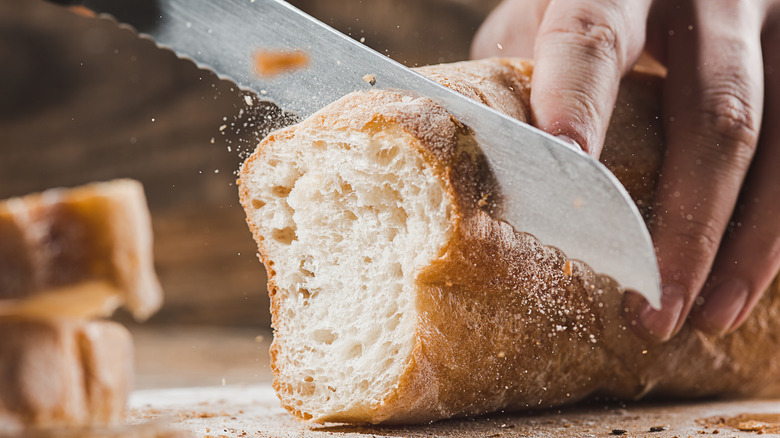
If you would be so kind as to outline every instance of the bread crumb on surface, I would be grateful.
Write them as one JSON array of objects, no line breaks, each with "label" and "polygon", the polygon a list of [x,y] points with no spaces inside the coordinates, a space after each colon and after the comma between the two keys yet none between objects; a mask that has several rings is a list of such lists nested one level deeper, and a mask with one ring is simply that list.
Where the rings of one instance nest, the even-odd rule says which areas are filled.
[{"label": "bread crumb on surface", "polygon": [[744,431],[755,432],[760,431],[766,428],[766,424],[762,422],[753,420],[747,420],[749,421],[740,422],[737,427],[740,431]]}]

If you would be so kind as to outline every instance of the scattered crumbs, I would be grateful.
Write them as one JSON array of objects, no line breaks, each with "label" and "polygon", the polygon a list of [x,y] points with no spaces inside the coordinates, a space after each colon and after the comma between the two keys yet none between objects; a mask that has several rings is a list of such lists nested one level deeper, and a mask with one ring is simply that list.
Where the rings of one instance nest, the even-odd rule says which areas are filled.
[{"label": "scattered crumbs", "polygon": [[766,426],[766,424],[762,422],[754,420],[750,420],[738,423],[737,427],[740,431],[755,432],[762,431]]},{"label": "scattered crumbs", "polygon": [[222,125],[219,127],[219,131],[224,131],[227,127],[227,125]]},{"label": "scattered crumbs", "polygon": [[214,172],[216,174],[218,174],[220,172],[219,169],[215,169]]},{"label": "scattered crumbs", "polygon": [[260,91],[261,96],[262,95],[267,95],[268,92],[266,91],[268,90],[262,89]]},{"label": "scattered crumbs", "polygon": [[[729,427],[744,432],[753,432],[757,434],[780,434],[780,414],[776,413],[747,413],[729,417],[718,416],[703,420],[704,422],[709,424],[714,427]],[[715,429],[711,434],[719,434],[721,430]]]},{"label": "scattered crumbs", "polygon": [[376,76],[372,74],[365,74],[362,79],[366,82],[372,86],[376,84]]},{"label": "scattered crumbs", "polygon": [[215,143],[215,138],[213,137],[210,139],[210,143],[213,144]]},{"label": "scattered crumbs", "polygon": [[499,50],[503,50],[503,46],[499,43],[497,43],[497,47]]},{"label": "scattered crumbs", "polygon": [[251,96],[247,95],[244,96],[245,103],[249,106],[253,106],[253,100]]},{"label": "scattered crumbs", "polygon": [[665,430],[665,427],[663,426],[652,426],[654,427],[650,427],[649,431],[652,432],[660,432]]},{"label": "scattered crumbs", "polygon": [[[218,417],[224,415],[218,413],[210,412],[184,411],[177,413],[177,416],[183,419],[201,419]],[[207,434],[210,430],[206,430]]]},{"label": "scattered crumbs", "polygon": [[648,354],[648,350],[647,349],[643,349],[645,350],[642,350],[642,354],[644,355]]},{"label": "scattered crumbs", "polygon": [[500,358],[504,358],[506,357],[506,353],[504,351],[500,351],[497,353],[497,357]]},{"label": "scattered crumbs", "polygon": [[309,58],[307,54],[299,50],[292,51],[282,50],[260,50],[254,53],[254,69],[256,74],[260,76],[274,76],[279,74],[306,67],[309,63]]},{"label": "scattered crumbs", "polygon": [[612,429],[611,434],[612,435],[624,435],[627,431],[623,429]]},{"label": "scattered crumbs", "polygon": [[151,122],[155,122],[156,121],[154,117],[152,117],[151,120]]},{"label": "scattered crumbs", "polygon": [[255,342],[260,343],[262,343],[264,340],[264,336],[262,335],[257,335],[255,338]]},{"label": "scattered crumbs", "polygon": [[361,42],[359,43],[365,43],[366,39],[364,36],[362,37],[361,37],[359,41]]}]

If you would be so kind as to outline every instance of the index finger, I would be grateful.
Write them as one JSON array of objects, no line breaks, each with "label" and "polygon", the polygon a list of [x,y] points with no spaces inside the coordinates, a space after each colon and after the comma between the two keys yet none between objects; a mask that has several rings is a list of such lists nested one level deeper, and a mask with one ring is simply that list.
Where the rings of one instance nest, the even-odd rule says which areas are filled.
[{"label": "index finger", "polygon": [[646,23],[651,0],[642,0],[629,2],[617,0],[551,0],[540,27],[535,46],[536,64],[532,80],[531,105],[536,126],[554,135],[567,137],[577,142],[584,151],[596,157],[600,154],[606,131],[618,90],[620,79],[632,66],[640,54],[644,44]]}]

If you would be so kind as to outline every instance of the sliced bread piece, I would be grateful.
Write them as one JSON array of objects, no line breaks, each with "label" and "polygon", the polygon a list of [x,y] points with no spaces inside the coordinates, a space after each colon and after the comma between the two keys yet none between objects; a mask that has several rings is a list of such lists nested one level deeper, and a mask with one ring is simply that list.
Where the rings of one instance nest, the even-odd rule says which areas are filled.
[{"label": "sliced bread piece", "polygon": [[49,429],[117,425],[123,419],[127,400],[132,387],[133,367],[133,345],[129,332],[118,323],[103,321],[56,320],[52,321],[0,318],[0,426],[0,435],[34,429]]},{"label": "sliced bread piece", "polygon": [[0,317],[9,316],[46,318],[51,317],[85,318],[110,315],[119,305],[124,305],[139,319],[147,318],[159,308],[162,298],[161,289],[153,267],[151,223],[142,185],[134,180],[116,180],[109,182],[91,184],[72,189],[56,189],[0,202]]}]

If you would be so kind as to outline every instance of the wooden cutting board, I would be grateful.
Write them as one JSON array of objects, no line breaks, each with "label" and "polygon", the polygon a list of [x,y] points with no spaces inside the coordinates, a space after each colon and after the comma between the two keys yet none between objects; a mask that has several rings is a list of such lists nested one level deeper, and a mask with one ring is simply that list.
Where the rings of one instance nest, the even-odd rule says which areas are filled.
[{"label": "wooden cutting board", "polygon": [[658,403],[635,403],[628,404],[592,402],[583,406],[527,413],[491,415],[474,419],[453,420],[408,427],[381,427],[334,425],[307,425],[298,422],[280,406],[273,389],[267,384],[216,387],[143,390],[134,393],[131,400],[130,421],[134,423],[157,421],[163,430],[185,430],[197,437],[397,437],[541,437],[587,437],[610,436],[653,437],[696,437],[704,435],[730,436],[780,436],[780,400],[766,401],[737,401],[662,404]]},{"label": "wooden cutting board", "polygon": [[518,413],[501,413],[477,418],[446,421],[410,427],[383,427],[301,424],[283,409],[272,388],[268,352],[272,334],[251,329],[187,326],[141,326],[133,328],[137,355],[137,385],[130,402],[129,422],[140,430],[156,429],[160,436],[177,432],[196,437],[432,437],[579,437],[620,436],[612,432],[626,431],[622,436],[641,437],[695,437],[710,435],[721,437],[780,436],[780,400],[711,401],[663,403],[658,402],[628,403],[596,401],[568,408]]}]

